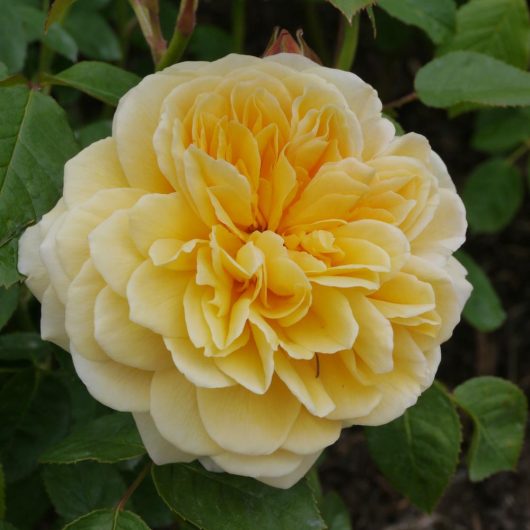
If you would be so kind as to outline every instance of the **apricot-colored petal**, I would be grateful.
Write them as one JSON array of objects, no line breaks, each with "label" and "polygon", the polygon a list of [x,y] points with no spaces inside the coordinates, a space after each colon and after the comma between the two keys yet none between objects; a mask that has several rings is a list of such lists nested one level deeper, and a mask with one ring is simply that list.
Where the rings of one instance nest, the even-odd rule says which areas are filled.
[{"label": "apricot-colored petal", "polygon": [[234,385],[235,381],[229,377],[218,368],[213,358],[205,356],[204,349],[197,348],[192,344],[190,340],[183,338],[166,338],[164,342],[171,352],[174,364],[183,375],[192,383],[200,387],[215,388],[225,387]]},{"label": "apricot-colored petal", "polygon": [[94,337],[101,348],[110,358],[119,363],[141,369],[155,371],[173,366],[170,353],[165,346],[161,337],[146,328],[140,326],[129,320],[129,307],[126,299],[115,293],[108,285],[97,296],[94,308]]},{"label": "apricot-colored petal", "polygon": [[141,437],[143,443],[152,461],[157,465],[163,465],[171,463],[189,462],[195,459],[196,455],[181,451],[161,436],[154,422],[150,413],[146,412],[134,412],[133,417]]},{"label": "apricot-colored petal", "polygon": [[220,389],[213,389],[197,388],[197,394],[200,416],[208,433],[221,447],[227,451],[249,455],[257,455],[270,454],[278,449],[284,443],[297,416],[301,405],[292,395],[279,379],[274,378],[267,392],[263,395],[257,395],[239,386]]},{"label": "apricot-colored petal", "polygon": [[134,322],[151,330],[165,337],[186,337],[187,333],[182,300],[188,283],[190,279],[190,275],[186,273],[180,273],[161,268],[157,268],[146,260],[132,275],[127,287],[127,297],[130,308],[130,319]]},{"label": "apricot-colored petal", "polygon": [[93,265],[92,261],[88,259],[70,286],[67,297],[65,317],[65,327],[71,342],[71,349],[76,351],[79,356],[95,361],[108,361],[109,357],[101,348],[94,338],[94,309],[97,296],[105,287],[105,283]]},{"label": "apricot-colored petal", "polygon": [[72,348],[72,359],[77,373],[93,397],[100,402],[109,407],[120,411],[145,412],[149,410],[150,402],[150,389],[153,373],[122,365],[113,361],[92,361],[80,355]]},{"label": "apricot-colored petal", "polygon": [[207,454],[211,455],[221,452],[221,449],[208,434],[203,425],[197,404],[196,389],[176,368],[164,371],[156,372],[151,387],[151,414],[158,430],[165,439],[182,451],[197,455]]},{"label": "apricot-colored petal", "polygon": [[333,402],[325,387],[323,382],[319,377],[319,367],[320,358],[316,358],[309,360],[302,360],[294,359],[279,349],[275,354],[275,369],[277,374],[282,380],[296,398],[314,415],[319,417],[323,417],[329,414],[335,407]]},{"label": "apricot-colored petal", "polygon": [[342,426],[341,422],[313,416],[305,407],[302,407],[299,415],[289,435],[282,448],[297,454],[304,455],[313,454],[334,443],[338,438],[340,434]]},{"label": "apricot-colored petal", "polygon": [[95,142],[83,150],[65,164],[64,175],[64,186],[63,193],[64,199],[69,208],[79,204],[89,199],[97,192],[103,189],[121,188],[129,186],[117,155],[116,142],[114,138],[110,137]]},{"label": "apricot-colored petal", "polygon": [[99,224],[89,235],[90,255],[95,267],[104,279],[115,292],[122,296],[126,295],[127,284],[132,274],[143,263],[143,258],[134,244],[129,234],[129,212],[125,210],[118,210],[107,219]]}]

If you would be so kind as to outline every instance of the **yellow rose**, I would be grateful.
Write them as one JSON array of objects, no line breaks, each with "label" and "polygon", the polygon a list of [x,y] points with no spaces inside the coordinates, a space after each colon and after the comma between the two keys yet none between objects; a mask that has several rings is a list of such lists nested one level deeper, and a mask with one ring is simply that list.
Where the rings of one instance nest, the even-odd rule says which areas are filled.
[{"label": "yellow rose", "polygon": [[281,54],[262,59],[234,54],[215,62],[184,62],[146,78],[121,100],[114,119],[112,137],[96,142],[66,164],[63,199],[37,225],[27,230],[21,239],[19,267],[32,291],[42,302],[42,336],[70,351],[78,374],[94,398],[115,409],[132,412],[150,456],[158,464],[199,459],[206,468],[250,476],[279,487],[289,487],[304,475],[325,447],[333,443],[346,425],[380,425],[401,415],[432,382],[440,359],[440,344],[451,336],[470,291],[463,268],[450,255],[465,241],[465,211],[445,167],[423,136],[412,134],[396,137],[393,125],[381,116],[381,104],[374,89],[352,74],[322,67],[297,54]]}]

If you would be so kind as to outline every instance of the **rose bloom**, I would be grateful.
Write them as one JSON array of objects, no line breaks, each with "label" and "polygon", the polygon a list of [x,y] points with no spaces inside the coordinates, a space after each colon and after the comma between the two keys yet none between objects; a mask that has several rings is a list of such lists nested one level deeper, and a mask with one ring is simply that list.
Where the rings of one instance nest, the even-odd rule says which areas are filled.
[{"label": "rose bloom", "polygon": [[465,271],[451,255],[465,241],[465,210],[444,165],[423,136],[412,133],[396,137],[393,123],[383,118],[377,92],[354,74],[323,67],[298,54],[279,54],[263,59],[235,54],[215,62],[184,62],[148,77],[123,97],[114,116],[112,137],[91,144],[66,164],[63,199],[35,226],[27,229],[20,242],[19,270],[27,276],[27,285],[42,303],[42,336],[70,351],[78,375],[96,399],[113,409],[132,412],[150,457],[158,464],[199,460],[207,469],[249,476],[278,487],[289,487],[303,476],[324,449],[336,440],[344,426],[385,424],[401,415],[432,382],[440,359],[440,344],[449,338],[470,292]]}]

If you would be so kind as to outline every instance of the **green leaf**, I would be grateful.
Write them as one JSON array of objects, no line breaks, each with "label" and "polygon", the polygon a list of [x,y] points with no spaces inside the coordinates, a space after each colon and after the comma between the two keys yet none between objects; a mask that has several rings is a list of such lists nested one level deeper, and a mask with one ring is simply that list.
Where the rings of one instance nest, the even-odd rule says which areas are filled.
[{"label": "green leaf", "polygon": [[99,418],[90,422],[86,425],[75,431],[58,444],[48,450],[41,458],[42,462],[68,464],[88,460],[93,460],[103,463],[113,463],[145,455],[145,450],[131,414],[127,413],[114,413]]},{"label": "green leaf", "polygon": [[398,19],[407,24],[416,26],[426,32],[434,43],[438,44],[452,35],[455,27],[456,13],[456,6],[454,0],[380,0],[377,5],[383,9],[390,15]]},{"label": "green leaf", "polygon": [[113,466],[87,462],[83,462],[73,465],[48,465],[44,467],[42,475],[46,489],[58,514],[68,520],[72,520],[96,509],[112,507],[117,504],[126,490],[126,484],[117,470]]},{"label": "green leaf", "polygon": [[76,0],[54,0],[48,12],[45,25],[46,32],[55,22],[61,23],[66,15],[71,6],[74,4]]},{"label": "green leaf", "polygon": [[51,343],[41,340],[39,333],[27,332],[15,332],[1,335],[0,336],[0,361],[19,361],[30,360],[39,363],[51,355],[57,347]]},{"label": "green leaf", "polygon": [[[23,530],[31,530],[38,527],[38,523],[42,520],[43,516],[52,509],[50,501],[46,493],[39,473],[35,473],[22,480],[8,484],[6,493],[7,505],[7,517],[10,522]],[[28,499],[31,499],[31,509],[28,509]]]},{"label": "green leaf", "polygon": [[353,17],[357,12],[374,4],[378,0],[327,0],[334,6],[339,9],[351,24]]},{"label": "green leaf", "polygon": [[139,516],[129,511],[103,510],[98,510],[90,513],[79,518],[65,526],[63,530],[149,530],[149,528]]},{"label": "green leaf", "polygon": [[442,386],[436,383],[421,395],[416,405],[408,409],[403,416],[383,426],[366,428],[365,431],[370,452],[380,470],[395,488],[410,499],[413,503],[423,510],[428,511],[432,510],[446,487],[456,468],[460,447],[461,438],[459,418],[452,401]]},{"label": "green leaf", "polygon": [[112,120],[100,120],[86,125],[77,131],[77,137],[81,147],[84,148],[98,140],[111,136],[112,132]]},{"label": "green leaf", "polygon": [[326,528],[319,514],[311,489],[305,479],[299,482],[288,490],[273,488],[252,479],[226,474],[212,473],[205,470],[198,464],[173,464],[153,468],[153,478],[159,493],[168,506],[181,517],[189,521],[203,530],[254,530],[258,527],[262,530],[292,529],[319,530]]},{"label": "green leaf", "polygon": [[3,118],[0,122],[0,247],[19,233],[24,227],[34,222],[56,203],[61,194],[64,163],[76,153],[78,149],[64,112],[53,99],[39,92],[22,87],[0,88],[0,114]]},{"label": "green leaf", "polygon": [[1,462],[0,465],[0,519],[4,519],[5,515],[6,506],[5,501],[5,482],[3,468]]},{"label": "green leaf", "polygon": [[483,110],[478,113],[472,143],[474,149],[491,153],[502,153],[517,147],[520,143],[530,140],[530,108],[500,108]]},{"label": "green leaf", "polygon": [[346,506],[340,496],[335,491],[331,491],[325,495],[321,504],[321,512],[329,530],[352,530],[349,513]]},{"label": "green leaf", "polygon": [[2,80],[8,77],[8,71],[7,67],[4,63],[0,62],[0,80]]},{"label": "green leaf", "polygon": [[[0,429],[2,440],[1,456],[8,481],[14,481],[29,475],[36,467],[40,455],[51,445],[55,443],[66,434],[69,421],[69,404],[68,395],[63,385],[56,379],[50,376],[34,375],[28,377],[23,371],[22,375],[27,379],[19,380],[16,375],[13,379],[15,384],[19,385],[21,389],[13,390],[13,380],[2,388],[1,397],[3,401],[1,416],[4,423],[7,418],[10,423],[6,429],[3,424]],[[25,393],[24,397],[19,396],[21,391]]]},{"label": "green leaf", "polygon": [[188,47],[189,52],[197,59],[208,61],[213,61],[227,55],[233,51],[233,40],[231,35],[226,31],[214,25],[202,24],[196,27],[193,33],[190,41]]},{"label": "green leaf", "polygon": [[[0,286],[0,330],[6,325],[15,311],[18,305],[19,289],[19,285],[14,285],[7,289]],[[0,336],[0,342],[1,340],[3,336]]]},{"label": "green leaf", "polygon": [[[24,36],[24,32],[21,21],[18,16],[14,3],[9,0],[0,0],[0,61],[6,65],[9,73],[18,72],[23,68],[26,56],[26,42]],[[0,115],[4,115],[1,111]]]},{"label": "green leaf", "polygon": [[[21,281],[23,278],[18,272],[17,266],[18,260],[18,242],[14,239],[0,247],[0,287],[8,288],[17,282]],[[1,146],[0,151],[1,153]]]},{"label": "green leaf", "polygon": [[44,29],[45,21],[45,15],[40,9],[20,4],[17,7],[17,14],[22,22],[27,44],[31,43],[35,41],[41,41],[52,50],[62,55],[71,61],[76,61],[78,50],[77,45],[73,38],[63,27],[56,23],[52,25],[46,34]]},{"label": "green leaf", "polygon": [[71,355],[55,345],[54,350],[54,357],[60,367],[57,373],[58,376],[67,389],[69,394],[71,405],[71,410],[72,428],[75,429],[81,425],[85,426],[94,419],[110,412],[109,409],[94,399],[88,392],[87,388],[81,381],[74,368]]},{"label": "green leaf", "polygon": [[150,527],[157,528],[165,528],[171,526],[174,520],[174,515],[159,496],[154,485],[151,475],[147,475],[138,488],[133,494],[132,499],[135,511]]},{"label": "green leaf", "polygon": [[474,103],[491,106],[530,106],[530,74],[498,60],[476,52],[463,51],[449,53],[428,63],[418,71],[415,81],[415,87],[421,101],[427,105],[441,108],[450,107],[459,103]]},{"label": "green leaf", "polygon": [[47,76],[46,80],[52,83],[68,86],[79,90],[110,105],[117,106],[120,98],[140,81],[140,78],[134,74],[112,65],[100,62],[92,61],[85,61],[77,64],[53,76]]},{"label": "green leaf", "polygon": [[472,418],[474,425],[474,430],[471,444],[468,455],[469,474],[472,481],[478,481],[502,470],[515,470],[524,439],[524,435],[527,418],[527,401],[525,395],[517,386],[506,380],[500,378],[485,376],[471,379],[454,389],[454,395],[458,405]]},{"label": "green leaf", "polygon": [[464,308],[463,313],[464,318],[474,327],[480,331],[485,332],[493,331],[499,328],[507,317],[499,298],[487,276],[478,264],[466,252],[460,251],[455,255],[468,272],[468,281],[473,285],[473,290]]},{"label": "green leaf", "polygon": [[467,212],[467,218],[472,231],[479,233],[496,233],[510,224],[522,204],[524,189],[523,180],[519,171],[513,166],[501,159],[491,159],[476,167],[465,183],[462,193]]},{"label": "green leaf", "polygon": [[66,18],[64,24],[65,29],[70,33],[76,42],[80,52],[85,56],[91,59],[106,61],[117,61],[121,59],[122,54],[119,41],[113,30],[104,17],[95,11],[84,9],[76,9],[81,4],[76,4]]},{"label": "green leaf", "polygon": [[530,56],[530,22],[527,4],[525,0],[471,0],[459,9],[457,15],[457,31],[453,38],[439,49],[441,53],[458,50],[470,50],[486,54],[517,67],[526,70]]}]

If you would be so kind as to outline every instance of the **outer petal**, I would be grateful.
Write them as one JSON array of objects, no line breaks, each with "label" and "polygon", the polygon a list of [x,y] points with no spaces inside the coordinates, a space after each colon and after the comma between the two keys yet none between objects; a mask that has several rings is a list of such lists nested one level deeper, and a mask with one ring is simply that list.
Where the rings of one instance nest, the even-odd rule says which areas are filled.
[{"label": "outer petal", "polygon": [[145,328],[134,323],[129,320],[129,307],[127,301],[107,286],[97,296],[94,308],[94,328],[95,338],[99,345],[109,357],[119,363],[136,368],[155,371],[173,366],[171,355],[160,336]]},{"label": "outer petal", "polygon": [[66,163],[65,168],[63,196],[66,203],[70,208],[89,199],[99,190],[125,187],[129,186],[117,156],[116,141],[112,138],[106,138],[92,144]]},{"label": "outer petal", "polygon": [[65,309],[63,304],[59,299],[53,287],[49,286],[44,293],[42,300],[41,325],[41,335],[44,340],[50,341],[58,345],[63,349],[68,350],[69,344],[69,340],[65,328]]},{"label": "outer petal", "polygon": [[306,474],[316,461],[322,452],[320,450],[319,452],[305,456],[298,467],[286,475],[275,477],[264,477],[260,476],[255,478],[271,486],[284,489],[288,489],[296,483]]},{"label": "outer petal", "polygon": [[292,472],[299,467],[303,460],[302,456],[283,450],[279,450],[269,455],[261,455],[257,456],[236,454],[237,453],[225,453],[212,457],[212,461],[225,471],[238,475],[254,477],[258,476],[263,477],[275,477]]},{"label": "outer petal", "polygon": [[39,224],[28,228],[23,234],[19,240],[18,259],[18,271],[26,276],[25,283],[38,300],[41,302],[45,291],[48,287],[50,282],[47,270],[42,261],[40,256],[39,249],[42,239],[41,228]]},{"label": "outer petal", "polygon": [[72,349],[72,357],[76,371],[92,396],[103,404],[116,410],[122,411],[145,412],[149,410],[150,394],[150,389],[153,373],[124,366],[113,361],[103,362],[91,361],[79,355]]},{"label": "outer petal", "polygon": [[256,395],[238,386],[220,389],[197,389],[197,393],[200,416],[208,433],[222,448],[230,452],[252,455],[270,454],[278,449],[285,441],[300,409],[300,404],[289,392],[280,379],[274,378],[266,394],[262,395]]},{"label": "outer petal", "polygon": [[116,140],[118,156],[127,179],[131,186],[145,189],[154,192],[168,192],[173,189],[160,170],[153,145],[153,136],[160,118],[160,110],[164,99],[178,84],[190,78],[191,74],[182,74],[177,76],[169,75],[150,75],[145,78],[121,99],[115,114],[113,122],[113,136]]},{"label": "outer petal", "polygon": [[191,454],[181,451],[161,436],[150,414],[143,412],[135,412],[133,416],[143,442],[150,457],[156,465],[160,465],[183,462],[189,462],[195,459],[196,455]]},{"label": "outer petal", "polygon": [[334,443],[338,438],[340,434],[342,426],[341,422],[316,417],[309,413],[305,407],[301,407],[299,415],[291,431],[282,448],[297,454],[306,455],[313,454]]},{"label": "outer petal", "polygon": [[151,394],[151,414],[158,430],[164,438],[181,450],[187,452],[198,455],[210,455],[219,453],[223,450],[213,441],[203,426],[197,405],[196,391],[194,386],[190,383],[175,369],[155,373],[153,380]]}]

